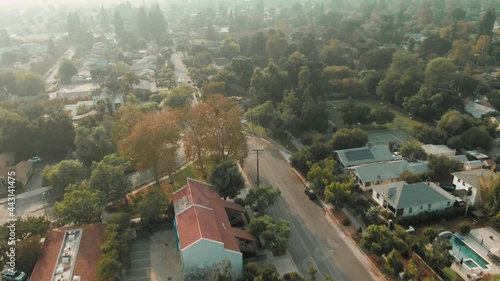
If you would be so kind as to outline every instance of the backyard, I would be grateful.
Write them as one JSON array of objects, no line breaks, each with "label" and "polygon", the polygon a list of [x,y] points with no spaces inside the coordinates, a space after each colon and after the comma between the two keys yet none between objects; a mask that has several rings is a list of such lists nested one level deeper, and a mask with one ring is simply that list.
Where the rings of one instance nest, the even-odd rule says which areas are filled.
[{"label": "backyard", "polygon": [[[410,117],[405,113],[397,109],[390,107],[392,112],[394,112],[396,116],[394,122],[390,123],[381,126],[374,124],[356,126],[363,129],[368,130],[380,129],[384,128],[389,129],[401,129],[411,134],[413,128],[418,125],[422,125],[423,123]],[[348,102],[348,100],[331,100],[326,102],[326,106],[330,121],[337,125],[337,128],[342,128],[347,127],[343,122],[342,117],[342,113],[338,110],[340,107]],[[374,97],[366,96],[352,100],[356,103],[368,105],[369,107],[373,109],[390,105],[381,101]]]}]

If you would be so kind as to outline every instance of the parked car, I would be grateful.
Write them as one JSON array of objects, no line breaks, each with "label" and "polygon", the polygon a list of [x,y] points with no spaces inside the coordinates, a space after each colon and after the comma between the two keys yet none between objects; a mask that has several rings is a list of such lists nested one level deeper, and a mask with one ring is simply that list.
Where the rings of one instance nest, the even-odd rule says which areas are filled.
[{"label": "parked car", "polygon": [[38,156],[34,156],[36,157],[33,157],[29,159],[28,158],[28,162],[35,163],[42,162],[43,160],[43,158]]},{"label": "parked car", "polygon": [[3,281],[26,281],[28,277],[24,272],[15,270],[14,270],[7,269],[3,270],[1,275]]},{"label": "parked car", "polygon": [[305,193],[309,198],[309,199],[313,200],[317,198],[316,194],[315,193],[312,189],[308,188],[305,189]]}]

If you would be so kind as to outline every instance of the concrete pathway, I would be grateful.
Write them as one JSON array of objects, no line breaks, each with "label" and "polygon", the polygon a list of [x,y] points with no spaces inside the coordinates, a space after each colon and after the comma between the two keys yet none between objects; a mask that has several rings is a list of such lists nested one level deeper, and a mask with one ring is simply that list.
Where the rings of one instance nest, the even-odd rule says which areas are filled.
[{"label": "concrete pathway", "polygon": [[366,229],[367,228],[365,224],[355,215],[347,208],[342,208],[342,210],[345,214],[350,220],[353,225],[358,229],[361,227],[363,231],[363,233]]}]

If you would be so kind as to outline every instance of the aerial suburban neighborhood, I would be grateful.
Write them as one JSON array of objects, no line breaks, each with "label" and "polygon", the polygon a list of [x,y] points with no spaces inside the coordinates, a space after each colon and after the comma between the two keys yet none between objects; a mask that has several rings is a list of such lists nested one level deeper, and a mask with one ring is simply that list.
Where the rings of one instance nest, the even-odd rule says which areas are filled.
[{"label": "aerial suburban neighborhood", "polygon": [[0,247],[1,281],[312,281],[500,281],[500,41],[499,0],[187,0],[1,0],[0,7]]}]

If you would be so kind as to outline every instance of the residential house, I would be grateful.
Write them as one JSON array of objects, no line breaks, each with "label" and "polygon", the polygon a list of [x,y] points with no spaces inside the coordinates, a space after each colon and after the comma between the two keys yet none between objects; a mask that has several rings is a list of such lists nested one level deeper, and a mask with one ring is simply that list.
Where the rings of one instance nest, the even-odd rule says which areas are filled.
[{"label": "residential house", "polygon": [[421,213],[439,211],[453,206],[453,202],[457,201],[455,197],[444,190],[434,183],[430,182],[424,182],[409,184],[403,181],[375,186],[373,188],[372,198],[381,206],[391,212],[397,217],[405,217],[417,215]]},{"label": "residential house", "polygon": [[339,150],[335,151],[336,160],[340,165],[342,169],[344,169],[355,166],[372,163],[393,161],[391,160],[398,160],[390,151],[388,147],[384,145],[379,146],[375,146],[361,147],[349,149]]},{"label": "residential house", "polygon": [[453,177],[453,184],[455,187],[455,191],[456,195],[466,202],[471,205],[479,205],[480,201],[480,194],[481,184],[484,183],[489,182],[492,177],[496,176],[496,173],[490,170],[484,169],[477,169],[473,170],[463,171],[452,173]]},{"label": "residential house", "polygon": [[93,101],[79,101],[75,104],[64,105],[64,111],[71,117],[73,117],[77,115],[77,111],[78,107],[83,106],[90,108],[94,105]]},{"label": "residential house", "polygon": [[428,156],[429,155],[442,156],[446,156],[450,157],[456,155],[456,150],[454,150],[450,148],[445,145],[423,144],[422,147]]},{"label": "residential house", "polygon": [[232,275],[235,280],[242,277],[243,267],[243,255],[240,250],[239,241],[246,241],[254,244],[257,241],[255,237],[249,233],[241,229],[232,227],[226,210],[242,213],[244,212],[243,207],[235,203],[223,200],[213,187],[209,184],[188,178],[187,185],[173,193],[173,198],[175,214],[175,219],[174,224],[176,232],[177,247],[181,254],[181,259],[183,264],[184,272],[188,271],[192,267],[210,267],[215,264],[225,260],[230,260],[232,267]]},{"label": "residential house", "polygon": [[94,224],[54,229],[48,233],[43,242],[42,254],[38,258],[30,278],[31,281],[70,280],[97,280],[97,269],[101,255],[101,246],[104,240],[104,235],[105,225],[101,223]]},{"label": "residential house", "polygon": [[2,153],[0,156],[0,190],[5,190],[8,188],[9,184],[8,185],[9,172],[15,172],[15,177],[16,181],[20,183],[24,186],[28,183],[33,173],[33,164],[27,161],[22,161],[14,165],[14,157],[13,153]]},{"label": "residential house", "polygon": [[483,161],[479,160],[474,160],[472,161],[468,161],[464,163],[462,163],[462,168],[467,171],[470,170],[482,169],[484,164]]},{"label": "residential house", "polygon": [[65,99],[69,100],[82,99],[90,99],[92,96],[92,92],[100,88],[100,85],[97,83],[82,83],[80,84],[65,85],[58,90],[54,95],[49,96],[50,99]]},{"label": "residential house", "polygon": [[462,164],[470,161],[469,160],[465,155],[455,155],[447,157],[453,160],[457,161]]},{"label": "residential house", "polygon": [[102,89],[97,90],[92,93],[92,100],[94,105],[98,103],[101,100],[107,100],[111,102],[111,111],[114,112],[122,105],[125,103],[124,96],[122,93],[117,93],[113,92],[110,88],[105,87]]},{"label": "residential house", "polygon": [[393,161],[381,163],[376,163],[350,167],[348,169],[355,178],[358,185],[365,191],[370,190],[375,185],[395,182],[400,181],[400,176],[405,170],[415,174],[422,174],[429,170],[427,163],[420,162],[418,163],[411,163],[405,160],[400,160],[398,161]]},{"label": "residential house", "polygon": [[156,84],[156,81],[152,80],[147,80],[141,79],[140,78],[139,83],[133,85],[133,88],[136,94],[142,96],[148,96],[151,94],[156,93],[158,92]]},{"label": "residential house", "polygon": [[489,112],[495,112],[497,111],[493,108],[486,106],[480,104],[475,102],[469,101],[464,106],[464,111],[470,114],[474,117],[478,119],[482,119],[480,118],[485,114]]},{"label": "residential house", "polygon": [[475,150],[469,150],[471,151],[466,151],[466,154],[470,155],[473,158],[477,160],[486,160],[490,158],[488,155],[481,153]]}]

